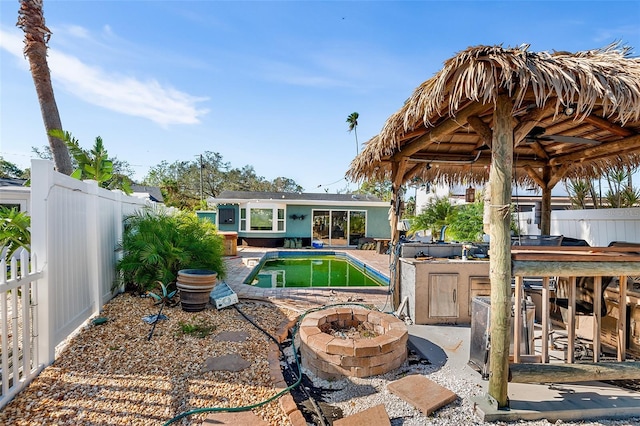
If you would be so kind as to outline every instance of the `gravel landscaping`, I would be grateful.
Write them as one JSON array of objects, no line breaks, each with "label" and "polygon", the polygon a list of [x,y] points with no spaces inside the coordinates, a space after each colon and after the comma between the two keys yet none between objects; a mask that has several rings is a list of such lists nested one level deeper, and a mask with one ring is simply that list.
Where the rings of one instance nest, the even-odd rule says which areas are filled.
[{"label": "gravel landscaping", "polygon": [[[274,396],[277,392],[272,383],[267,357],[269,339],[232,308],[218,311],[214,308],[196,313],[183,312],[180,307],[166,308],[162,311],[168,318],[157,323],[153,336],[148,340],[151,326],[142,321],[142,317],[158,313],[151,300],[122,293],[105,306],[101,316],[109,319],[103,325],[88,325],[70,341],[54,363],[47,368],[0,412],[0,424],[15,425],[148,425],[163,424],[185,411],[206,407],[232,407],[253,405]],[[239,308],[272,335],[291,313],[268,303],[239,303]],[[251,365],[240,371],[204,371],[207,359],[236,353]],[[276,400],[252,411],[271,425],[285,425],[289,422]],[[214,339],[220,332],[246,332],[250,337],[243,342]],[[180,425],[200,424],[207,417],[205,413],[190,416],[173,423]]]},{"label": "gravel landscaping", "polygon": [[[152,327],[141,319],[158,312],[151,299],[122,293],[107,304],[101,316],[108,319],[104,324],[86,326],[70,340],[53,365],[49,367],[0,412],[0,424],[17,425],[163,425],[182,413],[200,408],[251,406],[275,396],[281,389],[274,385],[269,366],[270,339],[233,308],[218,310],[212,308],[196,313],[183,312],[179,307],[163,309],[167,319],[158,322],[151,339],[147,338]],[[364,378],[354,377],[328,381],[305,376],[301,388],[291,392],[310,425],[320,424],[311,407],[322,407],[329,424],[335,419],[357,413],[373,406],[383,404],[393,426],[450,425],[483,425],[474,415],[471,397],[482,394],[482,389],[473,379],[448,366],[434,366],[410,351],[409,359],[399,368],[383,375]],[[387,389],[387,384],[411,374],[422,375],[457,394],[457,400],[427,417]],[[289,322],[301,313],[292,307],[264,302],[242,300],[237,307],[274,337]],[[271,426],[286,426],[291,422],[276,400],[251,410]],[[617,426],[640,424],[640,419],[592,422],[558,422],[566,425]],[[178,425],[201,425],[208,413],[199,413],[174,421]],[[239,371],[209,371],[218,360],[231,360]],[[284,346],[291,366],[295,365],[290,339]],[[551,425],[546,420],[518,423],[518,425]],[[288,383],[293,381],[288,367],[283,373]],[[305,401],[310,394],[315,402]]]}]

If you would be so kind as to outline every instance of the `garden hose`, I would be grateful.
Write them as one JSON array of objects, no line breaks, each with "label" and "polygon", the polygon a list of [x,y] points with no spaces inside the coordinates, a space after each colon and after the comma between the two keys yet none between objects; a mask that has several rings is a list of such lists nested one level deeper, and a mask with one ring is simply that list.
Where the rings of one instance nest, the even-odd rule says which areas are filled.
[{"label": "garden hose", "polygon": [[[208,412],[239,412],[246,411],[263,406],[269,403],[290,391],[300,385],[302,378],[302,373],[295,346],[295,335],[304,317],[310,313],[333,307],[342,306],[360,306],[369,309],[370,307],[364,304],[352,303],[338,303],[310,309],[304,312],[298,319],[292,331],[292,347],[298,373],[298,377],[296,382],[269,398],[258,403],[246,406],[234,407],[207,407],[184,412],[167,421],[163,426],[169,425],[183,418],[193,415]],[[271,335],[244,314],[235,304],[234,307],[244,318],[261,331],[276,343],[281,353],[286,357],[279,342]],[[312,403],[317,411],[319,409],[313,400]],[[323,415],[318,412],[319,417],[323,422]]]}]

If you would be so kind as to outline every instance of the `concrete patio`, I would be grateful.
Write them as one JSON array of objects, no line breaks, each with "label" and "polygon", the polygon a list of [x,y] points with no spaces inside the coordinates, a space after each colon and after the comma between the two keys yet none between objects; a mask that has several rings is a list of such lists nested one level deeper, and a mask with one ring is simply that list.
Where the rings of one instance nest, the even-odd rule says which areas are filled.
[{"label": "concrete patio", "polygon": [[[553,422],[559,420],[568,421],[625,418],[632,418],[628,424],[638,424],[640,416],[640,393],[599,382],[566,384],[509,384],[510,410],[498,410],[486,396],[474,401],[478,418],[485,422],[547,419]],[[302,311],[314,307],[335,303],[353,302],[373,305],[382,311],[391,312],[393,307],[387,288],[292,288],[271,289],[257,288],[243,283],[259,259],[267,252],[275,249],[248,247],[238,247],[238,254],[227,258],[227,277],[225,281],[241,298],[264,299]],[[461,374],[476,381],[486,391],[488,383],[468,364],[470,351],[470,326],[430,325],[409,325],[409,346],[433,364],[444,366],[448,364]],[[384,275],[389,276],[389,256],[380,254],[373,250],[345,250],[352,256]]]}]

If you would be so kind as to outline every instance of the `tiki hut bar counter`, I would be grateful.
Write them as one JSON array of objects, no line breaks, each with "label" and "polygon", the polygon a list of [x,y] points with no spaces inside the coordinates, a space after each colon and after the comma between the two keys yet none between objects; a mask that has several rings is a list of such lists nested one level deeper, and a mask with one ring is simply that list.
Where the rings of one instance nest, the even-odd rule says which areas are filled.
[{"label": "tiki hut bar counter", "polygon": [[[478,46],[468,48],[445,62],[441,70],[418,86],[397,112],[388,117],[379,134],[370,139],[352,162],[346,176],[355,181],[391,181],[393,197],[391,212],[391,284],[395,309],[413,292],[415,318],[438,323],[448,316],[458,322],[471,320],[475,295],[486,298],[490,344],[486,360],[490,366],[487,399],[500,409],[509,408],[508,381],[533,383],[617,379],[640,379],[640,363],[627,358],[638,346],[638,298],[633,277],[640,276],[640,256],[637,247],[567,247],[513,246],[510,234],[512,183],[541,188],[541,235],[550,235],[551,190],[566,179],[594,179],[619,166],[634,168],[640,166],[640,58],[632,56],[630,47],[617,44],[583,52],[533,52],[527,47]],[[490,237],[489,260],[421,259],[400,256],[398,222],[403,212],[404,186],[415,179],[434,183],[476,185],[485,184],[485,231]],[[523,356],[520,351],[521,333],[511,331],[523,328],[521,315],[510,315],[521,310],[528,277],[536,277],[540,283],[537,294],[543,330],[551,330],[551,303],[563,312],[558,322],[567,324],[568,345],[573,345],[575,334],[590,335],[593,342],[593,363],[575,363],[573,348],[568,348],[564,362],[549,362],[549,342],[545,340],[537,360]],[[603,344],[615,347],[615,360],[602,359],[598,347]],[[590,311],[591,331],[583,329],[582,316]],[[448,298],[449,304],[431,303],[429,298]],[[591,299],[581,293],[589,281]],[[545,331],[542,340],[555,337]]]}]

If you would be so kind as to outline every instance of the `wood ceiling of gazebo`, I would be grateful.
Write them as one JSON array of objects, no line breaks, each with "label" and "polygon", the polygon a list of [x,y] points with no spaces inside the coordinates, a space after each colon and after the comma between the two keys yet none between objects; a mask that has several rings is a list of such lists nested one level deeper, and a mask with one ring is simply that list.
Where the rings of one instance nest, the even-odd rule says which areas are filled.
[{"label": "wood ceiling of gazebo", "polygon": [[[394,181],[405,183],[415,178],[448,183],[480,183],[488,180],[491,155],[493,113],[498,95],[507,94],[513,102],[514,145],[513,170],[514,180],[524,184],[536,183],[542,187],[552,187],[562,179],[578,177],[597,177],[612,166],[625,165],[640,166],[640,58],[631,56],[631,49],[615,43],[604,48],[576,53],[560,52],[530,52],[527,46],[508,48],[497,46],[471,47],[445,62],[442,70],[419,86],[398,112],[390,116],[379,134],[367,142],[363,150],[352,162],[346,176],[356,181],[371,179],[391,179],[394,162],[402,176],[394,176]],[[583,139],[556,140],[544,140],[550,136],[574,137]],[[571,115],[567,108],[574,108]]]}]

